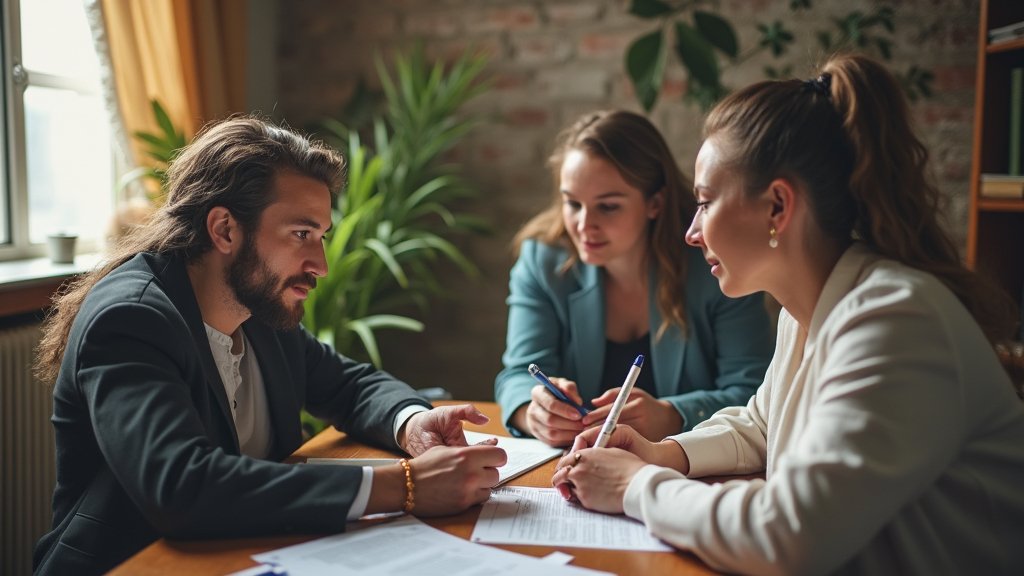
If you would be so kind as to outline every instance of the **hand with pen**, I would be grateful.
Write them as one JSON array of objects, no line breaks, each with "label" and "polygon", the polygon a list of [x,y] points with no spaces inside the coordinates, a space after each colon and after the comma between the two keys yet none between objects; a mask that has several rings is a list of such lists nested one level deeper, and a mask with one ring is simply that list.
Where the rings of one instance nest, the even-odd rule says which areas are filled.
[{"label": "hand with pen", "polygon": [[[656,398],[644,390],[634,387],[630,392],[618,420],[619,424],[629,425],[645,438],[654,441],[682,432],[683,420],[677,409],[667,401]],[[608,415],[621,389],[618,387],[607,390],[591,402],[595,408],[581,421],[585,428],[600,425]]]},{"label": "hand with pen", "polygon": [[680,444],[669,438],[656,443],[648,440],[628,425],[617,424],[603,443],[598,443],[603,429],[596,427],[586,430],[576,438],[571,449],[559,462],[551,482],[565,500],[577,502],[588,509],[607,513],[618,514],[623,512],[623,498],[627,487],[637,472],[645,465],[652,464],[673,469],[685,474],[689,471],[689,459]]},{"label": "hand with pen", "polygon": [[589,411],[582,406],[583,402],[575,382],[566,378],[548,377],[535,365],[530,365],[529,372],[540,383],[531,390],[531,401],[518,408],[512,416],[512,424],[518,429],[552,446],[568,446],[578,434],[586,428],[582,420]]},{"label": "hand with pen", "polygon": [[[512,425],[552,446],[568,446],[581,431],[602,424],[609,414],[613,404],[622,389],[621,387],[609,389],[592,401],[594,407],[591,411],[585,408],[575,382],[566,378],[547,377],[534,363],[528,369],[531,375],[541,384],[531,389],[531,402],[520,407],[512,416]],[[681,432],[684,420],[674,406],[667,401],[661,400],[638,388],[630,388],[618,421],[631,426],[647,439],[656,440]]]}]

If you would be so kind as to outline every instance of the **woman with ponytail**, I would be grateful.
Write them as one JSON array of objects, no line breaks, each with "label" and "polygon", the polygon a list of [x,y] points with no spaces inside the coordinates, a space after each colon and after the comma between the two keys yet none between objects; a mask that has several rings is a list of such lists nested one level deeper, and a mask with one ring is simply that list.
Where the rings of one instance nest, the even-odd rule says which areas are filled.
[{"label": "woman with ponytail", "polygon": [[[728,97],[712,111],[705,124],[705,141],[696,161],[697,211],[685,240],[700,248],[725,294],[735,297],[765,289],[781,303],[776,352],[763,384],[745,407],[725,408],[691,431],[652,444],[624,425],[617,428],[607,448],[594,448],[596,430],[582,433],[552,479],[563,495],[593,509],[628,515],[644,522],[656,536],[728,572],[763,574],[845,573],[858,574],[1020,574],[1024,556],[1024,411],[991,345],[1009,334],[1012,304],[961,265],[954,245],[938,222],[939,193],[926,177],[927,152],[910,127],[907,108],[896,81],[880,64],[861,56],[833,56],[814,80],[763,81]],[[691,480],[702,476],[762,473],[763,479],[712,484]]]}]

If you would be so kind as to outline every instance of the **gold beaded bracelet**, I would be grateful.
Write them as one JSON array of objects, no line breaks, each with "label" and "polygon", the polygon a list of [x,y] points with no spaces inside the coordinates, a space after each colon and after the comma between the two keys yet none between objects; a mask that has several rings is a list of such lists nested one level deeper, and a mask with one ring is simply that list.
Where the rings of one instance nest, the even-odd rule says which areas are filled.
[{"label": "gold beaded bracelet", "polygon": [[399,463],[404,470],[405,475],[406,497],[403,508],[403,511],[407,514],[411,513],[415,507],[414,496],[415,484],[412,476],[411,467],[407,459],[402,458]]}]

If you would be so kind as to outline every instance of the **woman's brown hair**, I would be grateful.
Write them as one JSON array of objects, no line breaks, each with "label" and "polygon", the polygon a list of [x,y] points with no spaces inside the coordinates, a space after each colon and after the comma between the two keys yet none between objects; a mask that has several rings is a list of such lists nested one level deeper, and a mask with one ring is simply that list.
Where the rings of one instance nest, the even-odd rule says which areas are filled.
[{"label": "woman's brown hair", "polygon": [[516,252],[525,239],[535,239],[548,245],[565,247],[570,256],[562,270],[569,270],[578,260],[578,254],[570,239],[563,220],[560,174],[565,156],[574,149],[612,163],[627,183],[641,191],[646,200],[663,190],[663,206],[649,228],[649,249],[655,260],[658,283],[656,292],[658,305],[663,320],[655,335],[658,339],[672,323],[686,331],[685,295],[686,261],[680,236],[686,222],[692,219],[696,206],[692,193],[692,183],[679,169],[663,137],[648,119],[641,115],[625,111],[602,111],[585,115],[559,135],[555,151],[548,160],[555,184],[553,204],[529,221],[517,234],[514,241]]},{"label": "woman's brown hair", "polygon": [[955,244],[939,222],[943,198],[927,175],[928,152],[911,127],[906,101],[896,80],[882,65],[865,56],[847,54],[830,57],[817,79],[809,81],[792,80],[759,82],[727,97],[712,110],[705,123],[705,138],[717,137],[727,151],[729,167],[743,175],[749,194],[761,192],[774,178],[789,178],[804,186],[816,221],[825,234],[843,246],[857,239],[882,255],[933,275],[945,284],[967,308],[993,343],[1009,336],[1014,326],[1014,305],[1007,295],[962,265]]},{"label": "woman's brown hair", "polygon": [[43,335],[36,354],[36,373],[42,383],[51,384],[56,380],[74,319],[92,287],[116,268],[138,254],[144,252],[181,254],[188,262],[206,253],[212,246],[205,224],[207,213],[215,206],[227,207],[244,230],[256,231],[262,211],[274,201],[273,182],[278,171],[291,170],[325,183],[333,193],[340,188],[344,178],[344,161],[339,154],[327,147],[255,117],[239,116],[208,125],[179,155],[167,169],[167,201],[145,224],[134,229],[112,248],[105,260],[94,270],[73,281],[56,296],[44,322]]}]

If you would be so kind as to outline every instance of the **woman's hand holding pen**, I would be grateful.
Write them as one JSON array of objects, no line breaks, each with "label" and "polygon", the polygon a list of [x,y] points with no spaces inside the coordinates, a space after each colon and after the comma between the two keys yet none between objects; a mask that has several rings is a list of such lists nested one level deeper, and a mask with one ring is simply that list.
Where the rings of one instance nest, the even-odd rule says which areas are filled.
[{"label": "woman's hand holding pen", "polygon": [[[683,418],[672,404],[666,401],[657,399],[641,389],[633,388],[617,423],[629,425],[649,440],[655,441],[682,432]],[[609,389],[591,402],[596,407],[582,421],[584,427],[600,426],[608,415],[619,392],[620,388]]]},{"label": "woman's hand holding pen", "polygon": [[680,445],[671,439],[656,443],[650,442],[630,426],[618,424],[612,434],[605,448],[590,448],[595,444],[600,433],[600,428],[593,427],[578,435],[569,453],[559,461],[552,482],[564,499],[578,501],[589,509],[610,513],[619,513],[623,511],[622,502],[625,491],[636,472],[646,464],[654,464],[678,470],[685,474],[689,469],[688,458]]},{"label": "woman's hand holding pen", "polygon": [[628,447],[632,444],[649,443],[628,426],[617,426],[606,448],[589,448],[597,439],[601,428],[594,427],[581,434],[574,443],[573,450],[559,461],[552,483],[564,499],[578,502],[588,509],[614,514],[623,513],[623,498],[629,483],[633,477],[646,463],[640,456],[618,446]]},{"label": "woman's hand holding pen", "polygon": [[[538,385],[531,389],[531,402],[517,409],[512,418],[513,425],[520,430],[529,434],[551,446],[568,446],[585,427],[581,420],[581,415],[571,406],[557,399],[542,386]],[[574,381],[551,376],[550,381],[577,404],[583,403]]]}]

